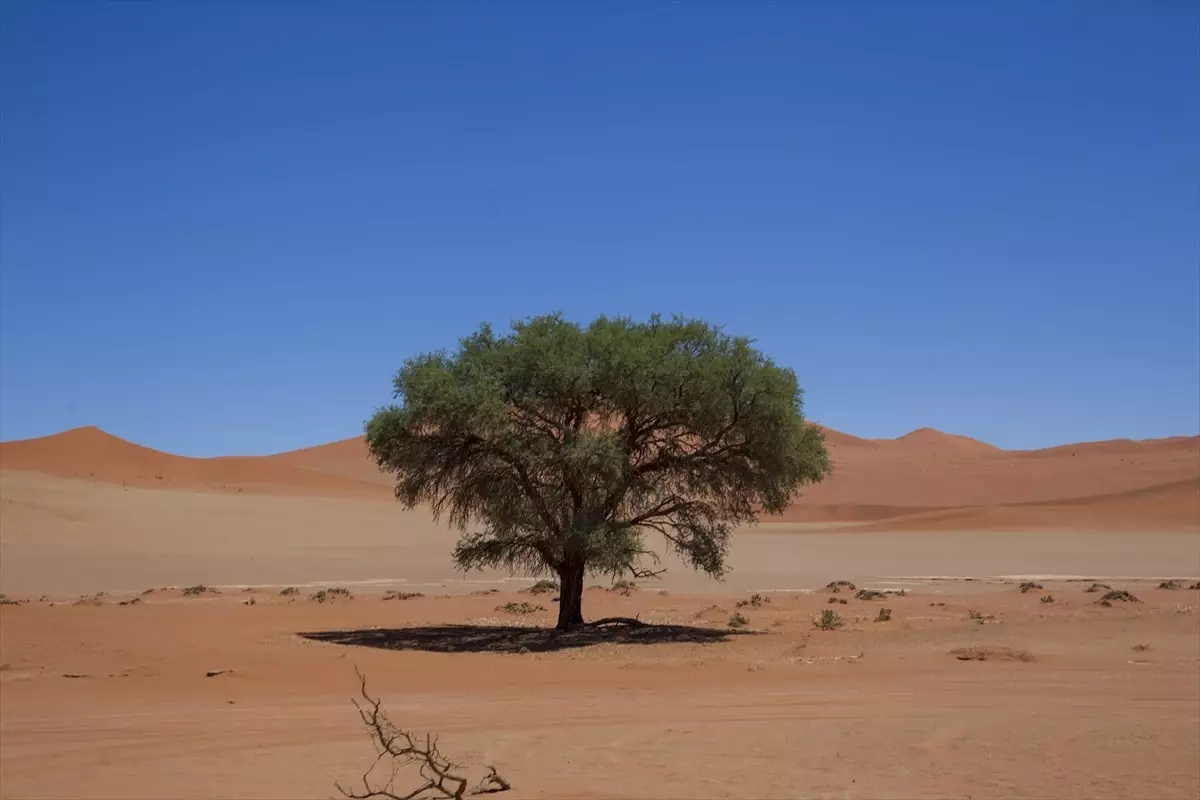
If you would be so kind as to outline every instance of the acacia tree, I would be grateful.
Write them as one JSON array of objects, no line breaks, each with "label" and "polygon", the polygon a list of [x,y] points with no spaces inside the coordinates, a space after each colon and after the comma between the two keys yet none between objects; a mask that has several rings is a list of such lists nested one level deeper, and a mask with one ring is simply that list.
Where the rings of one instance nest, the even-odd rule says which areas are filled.
[{"label": "acacia tree", "polygon": [[802,394],[793,371],[775,365],[742,337],[733,337],[702,321],[653,317],[646,323],[601,317],[585,327],[551,314],[512,324],[511,333],[498,336],[487,324],[461,342],[457,353],[431,352],[406,361],[393,381],[398,404],[380,409],[366,425],[367,446],[381,469],[396,474],[395,496],[407,509],[425,503],[462,533],[452,557],[461,570],[489,567],[557,576],[560,584],[559,630],[584,623],[581,606],[585,573],[646,576],[660,559],[645,543],[646,533],[657,533],[684,562],[717,578],[724,575],[730,534],[735,525],[755,522],[760,513],[781,514],[801,485],[822,480],[831,467],[820,430],[802,418]]}]

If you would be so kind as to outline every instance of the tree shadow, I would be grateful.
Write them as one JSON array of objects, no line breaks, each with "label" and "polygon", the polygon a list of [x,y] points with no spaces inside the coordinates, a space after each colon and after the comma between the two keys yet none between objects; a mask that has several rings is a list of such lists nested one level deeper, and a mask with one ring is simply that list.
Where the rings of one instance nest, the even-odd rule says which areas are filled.
[{"label": "tree shadow", "polygon": [[564,632],[537,627],[448,624],[387,629],[368,629],[302,632],[297,635],[310,640],[345,645],[397,650],[433,652],[506,653],[544,652],[587,647],[602,644],[643,644],[691,643],[707,644],[727,641],[733,636],[753,635],[753,632],[678,625],[658,625],[583,627]]}]

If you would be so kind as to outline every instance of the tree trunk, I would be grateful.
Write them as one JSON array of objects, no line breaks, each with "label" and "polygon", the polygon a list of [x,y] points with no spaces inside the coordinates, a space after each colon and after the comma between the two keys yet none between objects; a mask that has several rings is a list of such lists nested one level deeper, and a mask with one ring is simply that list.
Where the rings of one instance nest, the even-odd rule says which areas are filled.
[{"label": "tree trunk", "polygon": [[584,581],[584,564],[567,564],[560,568],[559,573],[560,582],[558,630],[565,630],[584,624],[581,610]]}]

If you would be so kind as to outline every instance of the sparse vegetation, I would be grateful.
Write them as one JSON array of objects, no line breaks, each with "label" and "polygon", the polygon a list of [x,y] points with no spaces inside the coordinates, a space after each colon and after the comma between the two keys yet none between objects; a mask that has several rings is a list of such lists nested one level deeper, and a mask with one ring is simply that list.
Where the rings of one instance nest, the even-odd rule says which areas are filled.
[{"label": "sparse vegetation", "polygon": [[562,631],[583,625],[582,599],[588,574],[643,579],[663,573],[645,537],[657,534],[689,565],[718,578],[724,574],[732,532],[738,525],[785,511],[799,487],[822,480],[832,468],[820,429],[805,421],[795,372],[776,365],[743,337],[734,337],[703,321],[654,316],[646,322],[602,317],[584,326],[554,314],[515,322],[510,332],[497,332],[486,325],[461,340],[457,352],[430,352],[406,360],[392,383],[399,403],[377,411],[366,426],[367,447],[379,468],[396,476],[395,495],[407,509],[423,505],[462,532],[453,559],[462,571],[486,568],[557,575],[561,593],[557,627]]},{"label": "sparse vegetation", "polygon": [[830,596],[827,601],[827,604],[838,604],[847,605],[848,601],[843,598],[834,597]]},{"label": "sparse vegetation", "polygon": [[885,599],[886,595],[885,593],[875,590],[863,588],[859,590],[855,595],[855,599],[866,601]]},{"label": "sparse vegetation", "polygon": [[524,592],[533,595],[537,595],[549,593],[554,593],[558,591],[558,582],[550,580],[539,580],[525,589]]},{"label": "sparse vegetation", "polygon": [[972,610],[968,610],[968,617],[973,621],[981,625],[996,621],[995,615],[985,614],[983,612]]},{"label": "sparse vegetation", "polygon": [[1194,583],[1187,588],[1190,590],[1200,590],[1200,581],[1197,581],[1199,582]]},{"label": "sparse vegetation", "polygon": [[1132,646],[1131,650],[1138,652],[1143,652],[1147,651],[1151,649],[1150,645],[1144,644],[1139,643]]},{"label": "sparse vegetation", "polygon": [[843,588],[852,592],[856,590],[857,588],[855,584],[849,581],[843,580],[836,580],[827,584],[825,588],[836,594],[840,592]]},{"label": "sparse vegetation", "polygon": [[333,587],[320,590],[310,596],[310,600],[320,603],[331,602],[340,599],[348,600],[353,599],[352,593],[347,589],[343,587]]},{"label": "sparse vegetation", "polygon": [[754,593],[750,598],[738,601],[735,603],[735,607],[740,608],[749,606],[751,607],[758,608],[767,603],[771,603],[769,597],[764,598],[760,593]]},{"label": "sparse vegetation", "polygon": [[888,608],[880,608],[874,621],[877,622],[886,622],[891,621],[892,609]]},{"label": "sparse vegetation", "polygon": [[831,631],[840,628],[844,625],[844,621],[837,613],[832,610],[826,609],[821,614],[819,618],[813,620],[814,627],[824,631]]},{"label": "sparse vegetation", "polygon": [[203,585],[197,585],[193,586],[185,587],[182,591],[183,596],[198,596],[210,593],[213,594],[220,594],[219,590]]},{"label": "sparse vegetation", "polygon": [[252,597],[242,603],[247,606],[252,606],[256,605],[256,598]]},{"label": "sparse vegetation", "polygon": [[1182,588],[1181,582],[1172,579],[1160,582],[1157,588],[1164,590],[1177,590]]},{"label": "sparse vegetation", "polygon": [[1140,603],[1141,601],[1128,591],[1122,590],[1110,590],[1104,594],[1098,602],[1098,604],[1107,607],[1111,606],[1113,602]]},{"label": "sparse vegetation", "polygon": [[279,596],[291,596],[298,595],[301,591],[296,587],[291,586],[280,589]]},{"label": "sparse vegetation", "polygon": [[620,579],[615,582],[607,591],[618,593],[627,596],[631,595],[637,588],[636,584],[628,580]]},{"label": "sparse vegetation", "polygon": [[[360,683],[360,693],[363,703],[355,699],[354,705],[367,729],[377,754],[375,760],[362,776],[362,792],[350,791],[337,782],[336,787],[343,796],[357,800],[380,798],[384,800],[415,800],[419,798],[457,800],[465,797],[498,793],[511,789],[511,784],[497,772],[494,766],[487,766],[487,772],[474,788],[470,789],[468,778],[461,774],[464,766],[452,762],[440,753],[437,737],[431,735],[419,736],[410,731],[395,726],[381,708],[381,702],[368,694],[365,677],[356,670]],[[400,770],[415,765],[414,786],[402,788],[396,785]],[[391,761],[378,780],[373,774],[380,762]]]},{"label": "sparse vegetation", "polygon": [[1022,582],[1019,587],[1019,591],[1024,594],[1034,590],[1040,590],[1044,589],[1042,584],[1030,581]]},{"label": "sparse vegetation", "polygon": [[139,596],[131,599],[119,602],[118,605],[121,606],[126,606],[130,605],[139,604],[142,602]]},{"label": "sparse vegetation", "polygon": [[382,597],[383,600],[398,600],[402,601],[424,597],[424,593],[416,592],[386,591]]},{"label": "sparse vegetation", "polygon": [[1055,601],[1052,595],[1045,595],[1040,598],[1040,602],[1043,604],[1053,604]]},{"label": "sparse vegetation", "polygon": [[1106,591],[1112,588],[1107,584],[1094,582],[1088,587],[1084,591],[1088,593],[1094,593],[1100,591]]},{"label": "sparse vegetation", "polygon": [[744,627],[749,624],[749,619],[744,616],[740,613],[734,613],[728,620],[728,627],[735,629]]},{"label": "sparse vegetation", "polygon": [[541,611],[547,611],[542,605],[534,605],[527,602],[509,602],[501,606],[497,606],[495,610],[512,614],[523,615],[535,613]]}]

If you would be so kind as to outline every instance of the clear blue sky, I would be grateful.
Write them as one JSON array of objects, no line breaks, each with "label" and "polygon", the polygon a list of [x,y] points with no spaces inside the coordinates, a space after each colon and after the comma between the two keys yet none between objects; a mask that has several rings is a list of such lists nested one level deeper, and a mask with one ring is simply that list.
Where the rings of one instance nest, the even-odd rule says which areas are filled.
[{"label": "clear blue sky", "polygon": [[582,321],[599,314],[685,313],[723,324],[799,372],[812,418],[860,436],[892,436],[927,425],[1016,448],[1100,438],[1195,434],[1200,428],[1200,203],[1199,5],[1192,2],[579,2],[240,2],[5,3],[0,14],[0,439],[23,438],[90,423],[149,446],[186,454],[264,453],[356,435],[375,407],[389,401],[391,375],[408,355],[451,345],[477,325],[557,310]]}]

